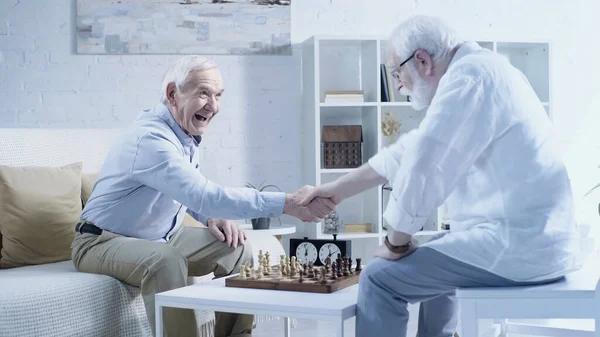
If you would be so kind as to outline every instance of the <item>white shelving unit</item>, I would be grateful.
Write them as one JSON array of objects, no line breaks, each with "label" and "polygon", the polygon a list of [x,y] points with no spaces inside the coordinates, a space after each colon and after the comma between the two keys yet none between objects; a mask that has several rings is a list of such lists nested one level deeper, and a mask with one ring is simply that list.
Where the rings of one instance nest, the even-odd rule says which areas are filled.
[{"label": "white shelving unit", "polygon": [[[323,163],[321,133],[323,125],[362,125],[363,134],[362,155],[363,163],[383,148],[389,145],[381,131],[382,118],[389,111],[402,121],[401,134],[418,126],[425,115],[425,111],[415,111],[404,96],[394,93],[395,102],[381,102],[380,64],[386,64],[387,38],[371,36],[328,36],[318,35],[303,41],[302,59],[304,111],[303,128],[304,133],[303,154],[303,183],[318,185],[334,180],[352,171],[352,169],[325,169]],[[339,233],[338,239],[353,239],[353,256],[362,256],[366,261],[372,255],[375,247],[381,243],[385,233],[382,215],[389,194],[379,186],[342,202],[337,209],[343,223],[372,223],[371,233]],[[507,42],[482,40],[479,44],[502,55],[525,74],[551,117],[550,42]],[[324,94],[328,90],[364,90],[364,102],[325,103]],[[443,204],[428,220],[419,235],[426,238],[440,231],[443,212]],[[332,238],[332,234],[323,234],[321,224],[305,225],[305,236],[315,239]]]}]

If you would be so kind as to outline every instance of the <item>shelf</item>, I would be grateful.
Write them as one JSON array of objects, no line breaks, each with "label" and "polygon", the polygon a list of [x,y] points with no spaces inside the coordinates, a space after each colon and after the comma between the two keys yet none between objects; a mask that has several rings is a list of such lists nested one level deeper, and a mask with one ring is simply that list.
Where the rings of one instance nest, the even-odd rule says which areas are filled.
[{"label": "shelf", "polygon": [[[378,152],[378,110],[376,106],[354,107],[330,107],[325,109],[321,109],[319,119],[319,131],[322,135],[323,126],[344,125],[362,125],[362,131],[363,141],[361,145],[362,156],[362,160],[360,164],[363,164],[370,158]],[[325,169],[323,152],[324,150],[323,143],[319,144],[320,156],[320,161],[317,166],[318,170]]]},{"label": "shelf", "polygon": [[506,42],[498,42],[496,50],[498,54],[506,58],[510,63],[521,71],[527,78],[540,100],[548,103],[550,94],[549,83],[550,83],[549,74],[549,44],[545,43]]},{"label": "shelf", "polygon": [[381,101],[380,106],[385,107],[411,107],[413,103],[409,102],[382,102]]},{"label": "shelf", "polygon": [[[413,129],[417,128],[422,121],[425,117],[425,113],[421,111],[416,111],[411,107],[403,105],[387,105],[381,107],[381,114],[380,118],[383,120],[388,112],[398,121],[401,123],[401,124],[398,136],[399,137],[403,134],[408,132]],[[393,141],[389,139],[382,135],[381,145],[380,143],[381,148],[384,148],[390,145]]]},{"label": "shelf", "polygon": [[[385,234],[381,233],[341,233],[337,234],[337,240],[354,239],[361,239],[378,238],[383,235]],[[333,239],[333,235],[331,234],[325,234],[321,233],[318,235],[318,239]]]},{"label": "shelf", "polygon": [[331,90],[363,90],[364,94],[364,101],[369,102],[377,102],[377,72],[378,68],[377,59],[377,40],[357,40],[353,39],[341,40],[336,40],[316,39],[318,55],[317,64],[318,64],[317,75],[319,102],[324,103],[325,100],[324,93]]},{"label": "shelf", "polygon": [[494,43],[489,41],[477,41],[478,44],[483,48],[493,51],[494,49]]},{"label": "shelf", "polygon": [[357,168],[342,168],[338,169],[321,169],[321,173],[324,174],[344,174],[349,173],[356,169]]},{"label": "shelf", "polygon": [[377,106],[377,102],[357,102],[339,103],[335,102],[337,103],[320,103],[319,106],[322,107],[372,107]]}]

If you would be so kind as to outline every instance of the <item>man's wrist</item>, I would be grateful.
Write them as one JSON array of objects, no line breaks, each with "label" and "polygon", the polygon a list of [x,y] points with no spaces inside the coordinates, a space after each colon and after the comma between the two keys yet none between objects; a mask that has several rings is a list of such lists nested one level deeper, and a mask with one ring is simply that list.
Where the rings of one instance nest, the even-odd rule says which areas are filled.
[{"label": "man's wrist", "polygon": [[387,234],[384,241],[385,245],[390,252],[397,254],[401,254],[405,253],[410,249],[411,241],[409,241],[406,243],[402,245],[393,245],[389,240]]},{"label": "man's wrist", "polygon": [[290,194],[286,193],[285,196],[284,200],[283,213],[289,215],[290,210],[293,203],[293,196]]},{"label": "man's wrist", "polygon": [[388,238],[390,243],[395,246],[401,246],[411,242],[412,238],[413,237],[409,234],[394,230],[395,229],[388,228],[387,232],[387,236]]}]

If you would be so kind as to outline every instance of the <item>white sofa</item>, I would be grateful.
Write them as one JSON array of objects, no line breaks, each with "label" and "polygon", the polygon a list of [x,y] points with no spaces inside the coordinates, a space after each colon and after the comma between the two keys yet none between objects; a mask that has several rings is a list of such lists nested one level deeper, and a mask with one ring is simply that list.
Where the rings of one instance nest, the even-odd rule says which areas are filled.
[{"label": "white sofa", "polygon": [[[0,270],[0,336],[18,337],[23,336],[87,336],[152,336],[146,316],[142,299],[138,288],[129,286],[111,277],[77,272],[70,260],[54,263]],[[82,161],[84,174],[98,172],[112,142],[124,130],[118,129],[0,129],[0,164],[14,166],[57,166]],[[248,236],[252,243],[255,262],[260,249],[269,251],[274,265],[279,263],[279,256],[286,253],[276,237],[257,232],[249,231]],[[213,336],[214,312],[196,310],[201,336]],[[203,277],[191,278],[190,282],[196,283],[211,279],[214,275],[210,274]],[[279,317],[256,316],[255,323]]]}]

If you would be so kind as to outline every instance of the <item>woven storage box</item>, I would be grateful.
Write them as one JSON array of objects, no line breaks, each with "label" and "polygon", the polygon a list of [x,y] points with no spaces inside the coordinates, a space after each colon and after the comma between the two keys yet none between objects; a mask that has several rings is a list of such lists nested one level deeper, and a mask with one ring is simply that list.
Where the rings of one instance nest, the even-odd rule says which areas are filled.
[{"label": "woven storage box", "polygon": [[362,163],[362,125],[345,125],[343,126],[323,126],[322,136],[324,164],[324,168],[354,168],[359,167]]}]

